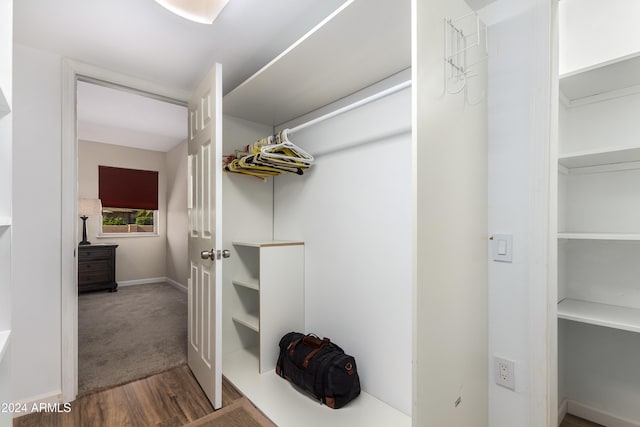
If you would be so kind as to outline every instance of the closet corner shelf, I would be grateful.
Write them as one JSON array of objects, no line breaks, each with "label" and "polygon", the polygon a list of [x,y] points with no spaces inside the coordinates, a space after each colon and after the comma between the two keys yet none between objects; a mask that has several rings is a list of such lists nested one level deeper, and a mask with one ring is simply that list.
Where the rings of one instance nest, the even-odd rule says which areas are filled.
[{"label": "closet corner shelf", "polygon": [[263,247],[282,246],[287,246],[304,245],[304,242],[298,241],[263,241],[259,242],[232,242],[233,245],[237,246],[254,247],[259,248]]},{"label": "closet corner shelf", "polygon": [[569,169],[590,167],[595,166],[615,165],[636,162],[640,162],[640,147],[615,147],[615,148],[591,150],[569,153],[559,155],[558,160],[559,164]]},{"label": "closet corner shelf", "polygon": [[256,278],[247,278],[245,279],[233,279],[232,282],[234,285],[243,287],[254,290],[259,291],[259,280]]},{"label": "closet corner shelf", "polygon": [[626,233],[593,233],[571,232],[563,232],[558,234],[558,239],[577,240],[599,240],[622,241],[640,241],[640,234]]},{"label": "closet corner shelf", "polygon": [[0,216],[0,228],[3,227],[10,227],[12,224],[11,217],[8,217]]},{"label": "closet corner shelf", "polygon": [[604,304],[566,298],[558,304],[558,318],[569,320],[627,331],[640,333],[640,309]]},{"label": "closet corner shelf", "polygon": [[256,332],[259,332],[259,319],[256,314],[248,313],[237,313],[232,316],[232,318],[235,322],[239,323]]},{"label": "closet corner shelf", "polygon": [[5,354],[8,347],[8,343],[10,335],[10,331],[8,330],[4,330],[0,331],[0,362],[1,362]]}]

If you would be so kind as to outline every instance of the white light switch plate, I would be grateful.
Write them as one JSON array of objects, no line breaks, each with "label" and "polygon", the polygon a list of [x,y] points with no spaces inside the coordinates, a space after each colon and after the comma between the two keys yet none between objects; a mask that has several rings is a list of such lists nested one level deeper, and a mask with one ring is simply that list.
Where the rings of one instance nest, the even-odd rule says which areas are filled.
[{"label": "white light switch plate", "polygon": [[491,246],[492,250],[492,260],[500,262],[512,262],[513,240],[512,235],[500,234],[494,234],[493,237]]}]

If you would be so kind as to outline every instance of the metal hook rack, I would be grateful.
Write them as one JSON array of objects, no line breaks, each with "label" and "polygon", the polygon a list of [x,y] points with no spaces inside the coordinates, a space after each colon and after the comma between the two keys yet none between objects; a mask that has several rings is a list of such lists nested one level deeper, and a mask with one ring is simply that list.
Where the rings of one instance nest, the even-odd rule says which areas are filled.
[{"label": "metal hook rack", "polygon": [[[488,59],[487,27],[482,22],[475,11],[457,18],[444,20],[444,92],[451,94],[458,94],[464,91],[466,102],[472,105],[478,104],[484,98],[485,93],[477,100],[473,101],[469,100],[468,80],[478,75],[474,67],[484,61]],[[469,31],[465,31],[468,27]]]}]

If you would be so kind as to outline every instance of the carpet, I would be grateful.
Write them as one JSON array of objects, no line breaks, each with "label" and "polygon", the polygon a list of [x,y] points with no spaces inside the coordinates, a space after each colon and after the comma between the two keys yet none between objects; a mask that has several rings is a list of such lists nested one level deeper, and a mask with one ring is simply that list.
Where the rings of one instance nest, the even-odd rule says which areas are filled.
[{"label": "carpet", "polygon": [[244,397],[235,401],[230,405],[218,410],[183,427],[277,427],[273,423],[251,404],[249,400]]},{"label": "carpet", "polygon": [[78,396],[122,384],[149,376],[186,363],[187,357],[187,294],[166,283],[157,283],[122,287],[115,293],[101,292],[83,293],[78,296]]}]

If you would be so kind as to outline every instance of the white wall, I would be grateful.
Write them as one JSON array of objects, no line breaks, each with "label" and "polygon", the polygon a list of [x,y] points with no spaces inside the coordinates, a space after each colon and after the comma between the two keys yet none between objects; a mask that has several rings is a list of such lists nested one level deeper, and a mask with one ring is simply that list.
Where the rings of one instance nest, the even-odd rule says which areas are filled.
[{"label": "white wall", "polygon": [[166,153],[166,199],[167,203],[166,214],[166,276],[171,279],[186,287],[187,283],[189,262],[188,257],[188,222],[187,199],[187,142],[185,141]]},{"label": "white wall", "polygon": [[13,122],[14,142],[13,165],[13,246],[12,251],[13,291],[12,300],[13,386],[13,400],[29,399],[38,396],[55,396],[61,392],[61,359],[60,302],[61,294],[60,271],[61,174],[61,57],[20,45],[14,45],[14,105]]},{"label": "white wall", "polygon": [[640,50],[640,2],[633,0],[617,0],[613,1],[593,0],[563,0],[559,2],[560,33],[559,70],[561,75],[632,54],[637,54]]},{"label": "white wall", "polygon": [[[87,219],[87,228],[88,240],[93,243],[114,243],[119,245],[116,251],[116,282],[166,277],[167,222],[166,211],[167,178],[165,164],[165,153],[161,152],[124,147],[110,144],[86,141],[78,141],[78,198],[98,199],[98,165],[158,171],[158,235],[134,237],[129,236],[125,237],[97,237],[99,223],[95,217]],[[81,228],[79,228],[79,239],[81,236]]]},{"label": "white wall", "polygon": [[274,239],[305,241],[305,312],[307,332],[329,337],[357,360],[362,389],[407,414],[411,414],[411,355],[412,351],[411,298],[411,194],[410,91],[406,90],[369,105],[308,128],[291,136],[291,140],[315,156],[318,161],[302,176],[287,174],[274,178]]},{"label": "white wall", "polygon": [[[464,94],[444,94],[443,71],[443,19],[454,19],[468,14],[470,10],[463,1],[416,1],[414,5],[414,33],[413,37],[414,103],[414,193],[416,200],[414,215],[416,251],[414,261],[416,288],[414,306],[416,311],[415,356],[414,426],[452,426],[487,427],[488,423],[487,404],[487,184],[487,109],[486,98],[474,106],[466,103]],[[477,76],[467,81],[471,99],[477,100],[486,87],[486,61],[475,66]],[[458,22],[466,30],[472,22]]]},{"label": "white wall", "polygon": [[[548,281],[548,251],[553,240],[548,222],[550,193],[550,159],[552,99],[551,66],[552,58],[550,37],[553,19],[553,3],[541,0],[519,1],[520,10],[489,27],[489,233],[513,234],[513,264],[489,261],[489,357],[495,355],[515,361],[515,392],[494,384],[493,368],[489,377],[489,426],[494,427],[516,427],[552,425],[554,408],[548,408],[548,402],[553,400],[554,380],[551,373],[553,353],[548,352],[548,334],[554,331],[555,318],[548,311],[556,295]],[[490,6],[498,8],[512,0],[502,0]]]}]

